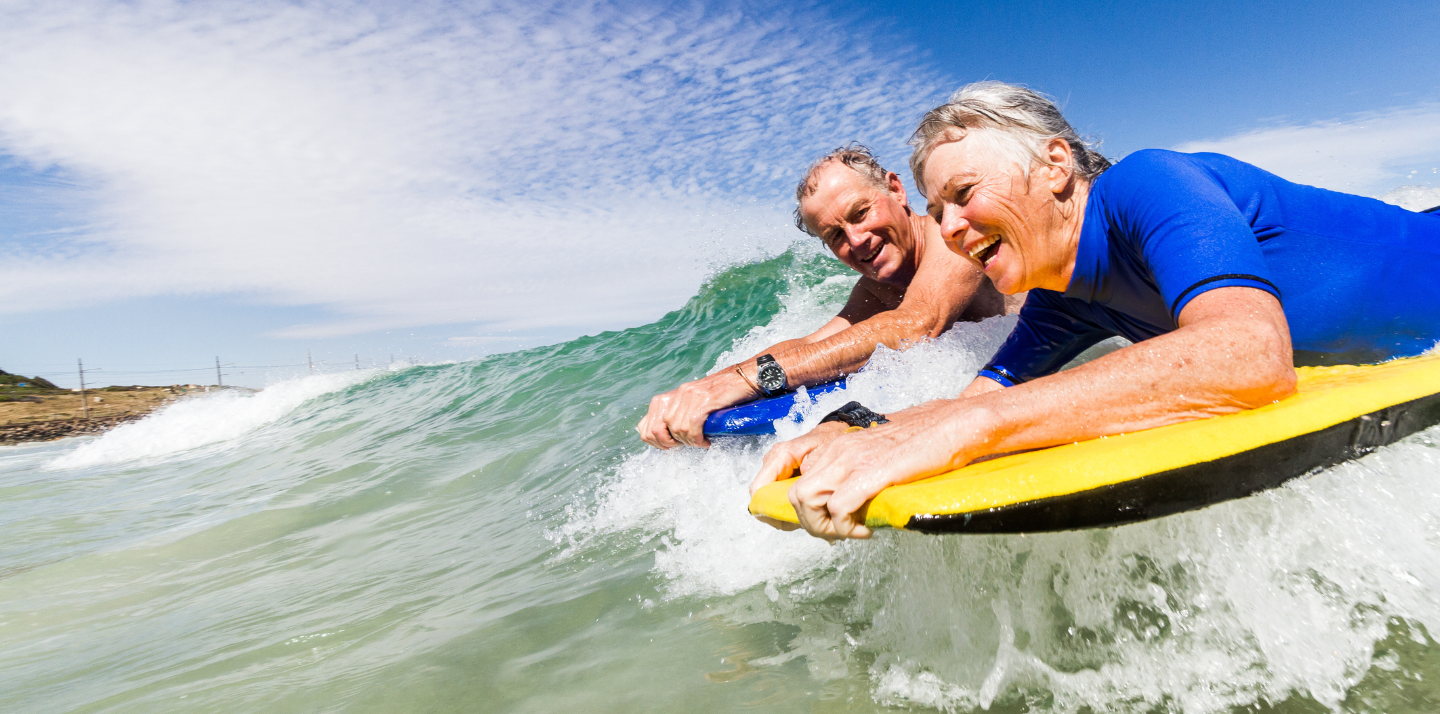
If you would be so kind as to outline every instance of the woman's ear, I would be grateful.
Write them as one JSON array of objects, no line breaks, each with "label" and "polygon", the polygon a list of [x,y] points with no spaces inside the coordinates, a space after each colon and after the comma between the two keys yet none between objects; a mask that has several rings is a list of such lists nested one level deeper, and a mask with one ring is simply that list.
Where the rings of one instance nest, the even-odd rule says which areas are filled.
[{"label": "woman's ear", "polygon": [[1049,188],[1052,193],[1060,194],[1069,189],[1074,175],[1074,159],[1069,142],[1059,136],[1048,140],[1045,149],[1045,157],[1048,163],[1045,172],[1049,181]]}]

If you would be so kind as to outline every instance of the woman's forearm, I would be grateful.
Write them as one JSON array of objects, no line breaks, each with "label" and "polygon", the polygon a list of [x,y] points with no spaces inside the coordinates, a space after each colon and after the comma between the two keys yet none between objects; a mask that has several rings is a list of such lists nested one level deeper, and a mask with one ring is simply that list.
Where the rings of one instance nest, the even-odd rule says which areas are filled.
[{"label": "woman's forearm", "polygon": [[1150,428],[1254,408],[1293,394],[1295,381],[1288,331],[1278,304],[1270,295],[1244,287],[1207,292],[1187,306],[1185,325],[1175,331],[1117,351],[1082,366],[1010,388],[995,390],[948,404],[943,439],[956,443],[965,462],[985,455],[1038,448]]}]

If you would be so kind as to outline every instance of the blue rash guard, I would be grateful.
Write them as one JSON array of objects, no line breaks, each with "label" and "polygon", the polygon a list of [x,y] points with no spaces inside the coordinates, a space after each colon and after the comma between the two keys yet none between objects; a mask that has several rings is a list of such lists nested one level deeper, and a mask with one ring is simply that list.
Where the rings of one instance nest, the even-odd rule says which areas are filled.
[{"label": "blue rash guard", "polygon": [[1363,363],[1422,353],[1440,341],[1440,214],[1419,214],[1372,199],[1291,183],[1251,165],[1219,154],[1147,150],[1132,154],[1095,179],[1090,190],[1070,285],[1064,292],[1031,289],[1016,328],[981,374],[1008,386],[1053,373],[1091,345],[1116,335],[1138,342],[1175,330],[1180,312],[1198,295],[1221,287],[1242,286],[1266,291],[1280,300],[1289,325],[1297,365]]}]

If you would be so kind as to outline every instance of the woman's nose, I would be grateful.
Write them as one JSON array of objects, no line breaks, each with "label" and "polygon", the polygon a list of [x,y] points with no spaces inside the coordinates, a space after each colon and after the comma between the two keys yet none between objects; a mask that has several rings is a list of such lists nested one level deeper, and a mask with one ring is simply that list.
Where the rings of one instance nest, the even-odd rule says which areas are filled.
[{"label": "woman's nose", "polygon": [[965,232],[970,228],[970,224],[963,216],[959,207],[952,204],[946,204],[942,216],[940,226],[942,237],[948,240],[957,241],[963,238]]}]

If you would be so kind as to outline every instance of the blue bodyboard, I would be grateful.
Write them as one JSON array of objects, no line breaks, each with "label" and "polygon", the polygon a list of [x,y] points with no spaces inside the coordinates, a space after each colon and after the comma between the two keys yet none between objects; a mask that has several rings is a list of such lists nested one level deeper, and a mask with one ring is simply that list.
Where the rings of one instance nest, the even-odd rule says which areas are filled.
[{"label": "blue bodyboard", "polygon": [[[795,404],[795,393],[791,392],[780,396],[763,399],[716,411],[709,415],[704,425],[704,433],[707,437],[773,434],[775,430],[773,422],[787,416]],[[805,388],[811,404],[815,402],[820,395],[844,389],[847,384],[843,379]]]}]

